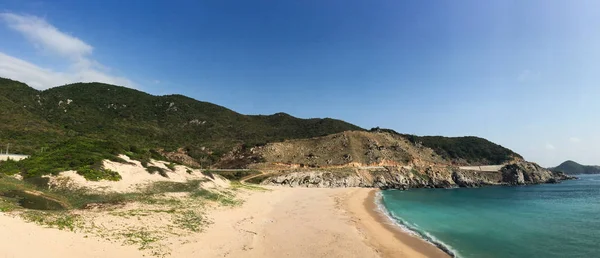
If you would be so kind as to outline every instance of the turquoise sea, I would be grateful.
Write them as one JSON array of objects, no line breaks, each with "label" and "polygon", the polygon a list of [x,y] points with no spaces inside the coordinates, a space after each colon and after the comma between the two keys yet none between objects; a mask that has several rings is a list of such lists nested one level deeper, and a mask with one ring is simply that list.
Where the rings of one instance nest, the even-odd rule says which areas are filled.
[{"label": "turquoise sea", "polygon": [[580,179],[566,181],[559,184],[549,184],[529,186],[444,189],[412,189],[407,191],[391,190],[383,191],[381,202],[391,217],[402,226],[448,250],[459,257],[600,257],[600,175],[579,175]]}]

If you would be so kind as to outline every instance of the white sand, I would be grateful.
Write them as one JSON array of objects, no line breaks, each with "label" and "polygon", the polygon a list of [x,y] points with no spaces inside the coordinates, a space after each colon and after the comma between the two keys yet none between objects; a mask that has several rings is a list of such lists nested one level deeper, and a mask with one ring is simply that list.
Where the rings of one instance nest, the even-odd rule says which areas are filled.
[{"label": "white sand", "polygon": [[[238,207],[221,207],[208,211],[208,217],[213,223],[204,232],[175,237],[168,241],[169,257],[238,257],[242,258],[263,257],[271,258],[290,257],[358,257],[362,258],[377,257],[447,257],[432,245],[386,226],[374,215],[373,208],[369,206],[372,202],[373,189],[350,188],[325,189],[311,188],[286,188],[278,187],[268,191],[241,191],[239,196],[245,199],[245,203]],[[110,243],[97,238],[84,238],[85,233],[75,233],[45,228],[10,217],[0,215],[0,257],[140,257],[148,254],[137,250],[132,246],[121,246],[118,242]],[[142,219],[134,223],[150,223]]]},{"label": "white sand", "polygon": [[358,230],[349,223],[351,217],[338,207],[335,196],[344,193],[347,189],[278,188],[274,191],[252,194],[242,208],[215,211],[212,215],[215,223],[206,232],[198,236],[196,243],[174,247],[173,257],[278,257],[379,257],[377,253],[365,243]]},{"label": "white sand", "polygon": [[86,237],[86,235],[42,227],[32,223],[27,223],[18,218],[10,217],[0,212],[0,257],[11,258],[39,257],[52,258],[79,257],[87,257],[91,258],[102,257],[142,257],[143,254],[133,246],[123,246],[90,236]]},{"label": "white sand", "polygon": [[[188,180],[195,180],[204,179],[209,180],[201,185],[203,188],[226,187],[229,183],[220,177],[216,176],[212,178],[204,176],[199,169],[193,169],[179,165],[175,165],[175,172],[165,166],[166,162],[152,160],[148,165],[159,167],[167,171],[169,178],[165,178],[157,173],[151,174],[143,167],[139,161],[132,160],[128,157],[124,155],[118,156],[131,164],[127,164],[109,161],[104,161],[104,168],[117,172],[121,175],[122,179],[118,181],[110,181],[104,180],[96,182],[88,181],[82,176],[78,175],[75,171],[68,171],[62,172],[56,177],[50,177],[50,185],[72,185],[76,187],[85,187],[96,191],[107,192],[111,191],[116,192],[131,192],[139,190],[139,188],[150,183],[161,181],[184,182]],[[186,172],[190,169],[191,173]]]}]

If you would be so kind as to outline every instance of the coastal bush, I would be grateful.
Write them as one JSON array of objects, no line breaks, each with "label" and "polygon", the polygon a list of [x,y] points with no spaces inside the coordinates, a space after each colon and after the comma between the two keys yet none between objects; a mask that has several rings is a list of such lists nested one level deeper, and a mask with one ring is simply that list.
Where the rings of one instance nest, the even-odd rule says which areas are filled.
[{"label": "coastal bush", "polygon": [[[9,160],[0,162],[0,173],[10,175],[21,173],[26,179],[35,178],[45,175],[51,174],[55,175],[63,171],[73,170],[87,179],[92,181],[105,180],[117,181],[122,178],[117,172],[102,168],[102,160],[110,160],[115,162],[126,163],[127,161],[117,155],[125,152],[131,158],[135,160],[140,160],[143,165],[147,165],[151,158],[158,158],[158,153],[154,151],[133,146],[124,146],[114,142],[81,138],[74,138],[53,146],[47,149],[43,152],[35,153],[28,158],[20,161]],[[152,172],[157,172],[164,177],[168,177],[166,171],[156,167],[149,170]]]},{"label": "coastal bush", "polygon": [[173,171],[175,171],[176,167],[175,169],[176,164],[171,162],[172,163],[166,164],[165,165],[166,167]]},{"label": "coastal bush", "polygon": [[18,162],[11,159],[9,159],[5,161],[0,161],[0,173],[8,175],[13,175],[18,173],[22,170],[21,169]]},{"label": "coastal bush", "polygon": [[119,161],[118,155],[120,149],[118,145],[110,142],[85,139],[73,139],[57,145],[45,152],[32,155],[30,158],[19,161],[21,171],[26,178],[37,177],[49,174],[57,174],[62,171],[73,170],[77,171],[86,169],[86,167],[100,167],[103,160],[108,160]]},{"label": "coastal bush", "polygon": [[146,169],[148,173],[153,174],[157,173],[162,176],[166,178],[170,178],[169,177],[166,171],[162,168],[155,166],[147,166]]},{"label": "coastal bush", "polygon": [[103,168],[96,169],[92,168],[89,166],[84,166],[86,167],[79,168],[77,171],[78,174],[83,176],[86,180],[93,181],[107,180],[112,181],[118,181],[122,179],[121,175],[118,172]]}]

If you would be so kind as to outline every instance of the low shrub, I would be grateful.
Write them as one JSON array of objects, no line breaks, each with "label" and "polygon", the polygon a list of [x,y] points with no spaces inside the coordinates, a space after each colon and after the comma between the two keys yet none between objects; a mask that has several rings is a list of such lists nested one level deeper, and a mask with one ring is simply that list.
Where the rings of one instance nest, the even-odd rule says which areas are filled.
[{"label": "low shrub", "polygon": [[11,159],[9,159],[5,161],[0,161],[0,173],[2,173],[8,175],[13,175],[18,173],[22,170],[21,169],[18,162]]},{"label": "low shrub", "polygon": [[172,163],[166,164],[165,165],[166,167],[173,171],[175,171],[175,168],[176,164],[171,162]]},{"label": "low shrub", "polygon": [[122,179],[121,175],[117,172],[109,169],[99,168],[101,169],[95,169],[89,166],[87,166],[77,170],[78,174],[83,176],[86,180],[93,181],[107,180],[112,181],[118,181]]},{"label": "low shrub", "polygon": [[153,174],[157,173],[162,176],[166,178],[170,178],[169,177],[166,171],[163,169],[159,167],[153,166],[149,166],[145,169],[149,172],[147,173]]}]

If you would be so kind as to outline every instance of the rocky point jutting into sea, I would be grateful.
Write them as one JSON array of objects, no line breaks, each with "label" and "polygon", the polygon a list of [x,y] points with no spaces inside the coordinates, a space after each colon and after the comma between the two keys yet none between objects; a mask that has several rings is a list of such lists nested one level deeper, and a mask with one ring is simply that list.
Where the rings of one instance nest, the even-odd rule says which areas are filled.
[{"label": "rocky point jutting into sea", "polygon": [[349,173],[341,175],[334,172],[320,171],[307,171],[287,173],[270,177],[261,184],[312,187],[374,187],[384,189],[433,188],[472,187],[491,185],[521,185],[547,183],[555,183],[574,178],[563,174],[552,172],[533,163],[527,162],[521,162],[504,166],[500,171],[484,171],[468,170],[450,167],[386,167],[379,169],[356,169],[356,173]]},{"label": "rocky point jutting into sea", "polygon": [[447,155],[440,155],[438,150],[423,146],[420,142],[413,142],[409,137],[392,132],[382,130],[371,132],[350,131],[328,136],[274,143],[244,151],[239,149],[225,156],[221,162],[222,167],[228,164],[239,164],[251,160],[258,160],[262,162],[248,163],[247,167],[268,171],[259,182],[268,185],[283,185],[295,187],[371,187],[386,189],[475,187],[490,185],[521,185],[547,183],[554,183],[573,178],[562,173],[550,171],[534,163],[525,161],[517,153],[509,154],[499,165],[485,159],[452,158]]}]

